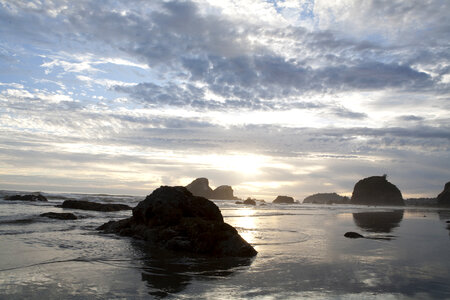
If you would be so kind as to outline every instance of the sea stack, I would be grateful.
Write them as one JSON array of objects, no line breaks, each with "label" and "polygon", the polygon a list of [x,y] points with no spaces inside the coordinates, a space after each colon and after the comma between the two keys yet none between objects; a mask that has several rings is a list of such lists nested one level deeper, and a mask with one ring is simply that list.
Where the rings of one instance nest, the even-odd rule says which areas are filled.
[{"label": "sea stack", "polygon": [[437,197],[437,199],[438,205],[443,206],[450,206],[450,182],[447,182],[445,185],[444,189]]},{"label": "sea stack", "polygon": [[209,180],[206,178],[197,178],[192,182],[188,185],[186,187],[194,196],[198,196],[203,197],[208,199],[225,200],[237,200],[238,198],[234,196],[234,192],[231,186],[227,185],[222,185],[213,190],[209,185]]},{"label": "sea stack", "polygon": [[368,205],[379,205],[400,206],[404,206],[404,201],[402,195],[400,191],[395,185],[386,180],[386,175],[381,176],[374,176],[362,179],[363,180],[358,181],[354,187],[353,193],[351,199],[351,204]]},{"label": "sea stack", "polygon": [[256,255],[257,251],[240,236],[235,228],[223,221],[223,217],[218,207],[211,201],[203,197],[195,196],[186,188],[179,186],[175,187],[163,186],[154,191],[149,195],[134,208],[132,217],[118,221],[111,221],[97,228],[107,233],[114,233],[147,241],[153,246],[174,251],[194,253],[222,257],[226,256],[245,257],[251,257]]},{"label": "sea stack", "polygon": [[293,197],[287,196],[277,196],[277,197],[273,202],[273,203],[277,203],[290,204],[294,203],[294,201]]}]

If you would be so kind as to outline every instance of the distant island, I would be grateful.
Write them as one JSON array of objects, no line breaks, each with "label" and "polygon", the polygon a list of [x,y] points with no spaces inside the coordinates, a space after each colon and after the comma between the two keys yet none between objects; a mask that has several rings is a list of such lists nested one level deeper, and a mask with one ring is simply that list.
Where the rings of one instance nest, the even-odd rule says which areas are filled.
[{"label": "distant island", "polygon": [[309,196],[304,199],[302,203],[319,204],[347,204],[351,203],[349,198],[345,196],[341,196],[336,193],[318,193]]},{"label": "distant island", "polygon": [[197,178],[185,187],[195,196],[203,197],[208,199],[225,200],[238,200],[240,199],[234,196],[234,192],[231,186],[227,185],[222,185],[213,190],[209,185],[209,180],[206,178]]}]

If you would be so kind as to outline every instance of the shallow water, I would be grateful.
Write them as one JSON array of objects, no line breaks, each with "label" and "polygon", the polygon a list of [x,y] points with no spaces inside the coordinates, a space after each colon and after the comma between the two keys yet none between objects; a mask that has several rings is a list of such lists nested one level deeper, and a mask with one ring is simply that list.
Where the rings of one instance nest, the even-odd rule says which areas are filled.
[{"label": "shallow water", "polygon": [[[449,230],[450,211],[427,208],[382,208],[341,205],[324,206],[318,205],[271,205],[252,207],[237,205],[232,201],[215,201],[221,210],[226,222],[236,227],[240,234],[260,252],[254,259],[217,259],[201,257],[186,257],[150,248],[142,242],[97,232],[95,228],[108,220],[126,218],[132,212],[95,212],[56,208],[66,197],[102,202],[124,203],[134,206],[143,198],[135,197],[99,195],[51,195],[49,203],[31,203],[0,200],[0,299],[88,299],[123,298],[240,299],[296,299],[301,298],[338,299],[450,299],[450,239]],[[73,221],[63,221],[39,217],[39,213],[50,212],[72,212],[81,218]],[[350,239],[343,237],[346,231],[357,231],[368,238],[362,239]]]}]

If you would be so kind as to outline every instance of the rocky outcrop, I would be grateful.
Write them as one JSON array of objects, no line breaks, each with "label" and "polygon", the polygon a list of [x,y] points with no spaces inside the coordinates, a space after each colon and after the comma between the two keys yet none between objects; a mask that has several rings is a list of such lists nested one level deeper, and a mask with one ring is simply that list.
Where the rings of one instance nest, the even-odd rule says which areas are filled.
[{"label": "rocky outcrop", "polygon": [[47,212],[49,213],[44,213],[39,216],[44,217],[45,217],[53,219],[66,220],[74,220],[78,219],[77,216],[71,213],[63,213]]},{"label": "rocky outcrop", "polygon": [[129,206],[124,204],[114,204],[106,203],[106,204],[87,201],[79,200],[65,200],[62,205],[58,206],[58,207],[74,209],[86,210],[97,211],[108,212],[125,210],[129,210],[133,209]]},{"label": "rocky outcrop", "polygon": [[374,176],[362,179],[363,180],[358,181],[354,187],[353,193],[351,199],[351,204],[368,205],[391,205],[404,206],[404,201],[402,195],[399,189],[393,184],[387,181],[385,174],[384,176]]},{"label": "rocky outcrop", "polygon": [[227,185],[222,185],[213,190],[211,188],[209,185],[209,180],[206,178],[197,178],[192,182],[188,185],[186,187],[193,195],[203,197],[208,199],[227,200],[237,200],[238,198],[234,196],[234,192],[231,186]]},{"label": "rocky outcrop", "polygon": [[444,189],[437,197],[437,199],[438,205],[443,206],[450,206],[450,182],[447,182],[445,185]]},{"label": "rocky outcrop", "polygon": [[222,185],[213,190],[211,195],[210,198],[211,199],[224,200],[235,200],[238,198],[234,196],[234,192],[231,186],[226,185]]},{"label": "rocky outcrop", "polygon": [[287,196],[277,196],[277,198],[272,202],[275,203],[279,203],[290,204],[294,203],[294,201],[293,197]]},{"label": "rocky outcrop", "polygon": [[303,200],[303,203],[318,204],[346,204],[350,203],[350,199],[349,198],[345,196],[341,196],[336,193],[318,193],[307,197]]},{"label": "rocky outcrop", "polygon": [[38,202],[38,201],[42,202],[46,202],[48,201],[46,197],[38,193],[38,194],[17,195],[16,195],[5,197],[5,200],[14,201],[23,201]]},{"label": "rocky outcrop", "polygon": [[162,186],[149,195],[134,208],[132,217],[118,221],[111,221],[98,228],[108,233],[114,233],[148,241],[152,246],[175,251],[187,252],[217,256],[228,256],[249,257],[257,255],[256,250],[244,240],[232,226],[224,222],[219,208],[211,201],[203,197],[194,196],[187,188]]},{"label": "rocky outcrop", "polygon": [[212,194],[213,190],[210,188],[209,184],[209,180],[206,178],[197,178],[188,185],[186,187],[193,195],[202,197],[206,198],[210,198]]},{"label": "rocky outcrop", "polygon": [[251,205],[256,206],[256,201],[250,198],[248,198],[242,203],[246,205]]}]

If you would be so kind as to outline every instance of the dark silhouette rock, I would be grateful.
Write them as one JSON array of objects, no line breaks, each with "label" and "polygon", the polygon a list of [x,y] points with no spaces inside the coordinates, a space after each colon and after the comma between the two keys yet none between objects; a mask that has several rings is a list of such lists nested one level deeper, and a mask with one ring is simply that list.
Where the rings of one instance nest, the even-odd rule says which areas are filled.
[{"label": "dark silhouette rock", "polygon": [[249,198],[247,199],[242,203],[246,205],[251,205],[256,206],[256,201],[252,199]]},{"label": "dark silhouette rock", "polygon": [[362,229],[369,232],[386,233],[391,232],[394,228],[398,227],[403,218],[404,210],[394,210],[396,211],[384,212],[371,212],[353,213],[353,219],[356,225]]},{"label": "dark silhouette rock", "polygon": [[350,203],[350,199],[349,198],[345,196],[341,196],[336,193],[318,193],[307,197],[303,200],[303,203],[318,204],[346,204]]},{"label": "dark silhouette rock", "polygon": [[231,186],[226,185],[222,185],[213,190],[211,194],[210,199],[225,200],[234,200],[238,199],[234,196],[234,192]]},{"label": "dark silhouette rock", "polygon": [[124,210],[129,210],[133,209],[129,206],[124,204],[112,204],[108,203],[106,204],[87,201],[77,200],[65,200],[62,205],[58,206],[58,207],[75,209],[86,210],[99,211],[108,212]]},{"label": "dark silhouette rock", "polygon": [[78,219],[77,216],[71,213],[63,213],[47,212],[49,213],[44,213],[39,216],[44,217],[55,219],[66,220],[74,220]]},{"label": "dark silhouette rock", "polygon": [[48,201],[46,197],[40,194],[29,194],[25,195],[16,195],[10,196],[5,198],[5,200],[14,201],[26,201],[35,202],[39,201],[42,202],[46,202]]},{"label": "dark silhouette rock", "polygon": [[186,187],[194,196],[198,196],[203,197],[208,199],[225,200],[238,200],[238,198],[234,196],[234,192],[231,186],[227,185],[222,185],[213,190],[211,188],[209,185],[209,180],[206,178],[197,178],[192,182],[188,185]]},{"label": "dark silhouette rock", "polygon": [[209,184],[209,180],[206,178],[197,178],[192,182],[188,185],[186,187],[193,195],[202,197],[206,198],[210,198],[212,194],[213,190],[210,188]]},{"label": "dark silhouette rock", "polygon": [[290,204],[294,203],[294,201],[293,197],[285,196],[277,196],[277,198],[272,202],[275,203],[279,203]]},{"label": "dark silhouette rock", "polygon": [[187,188],[162,186],[149,195],[133,209],[133,216],[124,220],[108,222],[98,228],[108,233],[115,233],[120,235],[129,236],[147,241],[158,248],[168,249],[176,251],[187,252],[217,256],[251,257],[257,254],[256,250],[243,239],[233,227],[223,221],[222,215],[218,207],[211,201],[203,197],[194,196]]},{"label": "dark silhouette rock", "polygon": [[346,232],[344,235],[345,237],[354,239],[359,238],[364,238],[364,236],[358,233],[354,232]]},{"label": "dark silhouette rock", "polygon": [[400,191],[396,186],[391,183],[387,181],[386,176],[373,176],[361,180],[357,182],[354,188],[353,193],[351,199],[351,204],[370,205],[391,205],[404,206],[404,201],[402,195]]},{"label": "dark silhouette rock", "polygon": [[437,199],[438,205],[443,206],[450,206],[450,182],[447,182],[445,185],[444,189],[437,197]]},{"label": "dark silhouette rock", "polygon": [[235,204],[245,204],[241,201],[236,201]]}]

